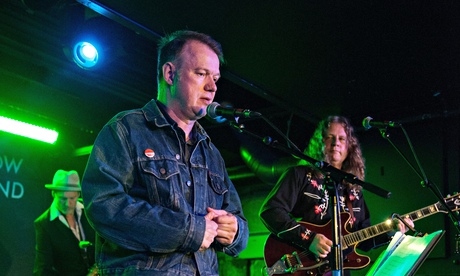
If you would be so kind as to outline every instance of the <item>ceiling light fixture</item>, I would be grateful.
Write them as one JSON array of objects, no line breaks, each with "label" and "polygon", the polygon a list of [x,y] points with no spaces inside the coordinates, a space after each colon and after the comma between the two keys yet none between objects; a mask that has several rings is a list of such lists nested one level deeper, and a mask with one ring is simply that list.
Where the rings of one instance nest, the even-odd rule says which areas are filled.
[{"label": "ceiling light fixture", "polygon": [[97,49],[94,45],[89,42],[83,41],[79,41],[74,45],[73,52],[73,59],[76,64],[81,67],[87,69],[91,68],[97,65],[97,64],[99,60],[99,54]]},{"label": "ceiling light fixture", "polygon": [[68,59],[76,63],[80,68],[88,70],[97,70],[108,65],[109,63],[123,55],[124,51],[121,44],[122,40],[121,33],[122,33],[120,25],[102,16],[97,16],[88,19],[82,23],[76,29],[70,41],[63,49]]}]

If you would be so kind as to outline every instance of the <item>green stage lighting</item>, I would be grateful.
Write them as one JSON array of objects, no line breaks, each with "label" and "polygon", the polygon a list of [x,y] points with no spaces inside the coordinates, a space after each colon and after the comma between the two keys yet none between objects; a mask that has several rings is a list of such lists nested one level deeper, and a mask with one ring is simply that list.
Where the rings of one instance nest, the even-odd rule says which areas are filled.
[{"label": "green stage lighting", "polygon": [[59,134],[58,132],[38,126],[8,118],[0,116],[0,131],[3,131],[22,136],[49,143],[54,144]]}]

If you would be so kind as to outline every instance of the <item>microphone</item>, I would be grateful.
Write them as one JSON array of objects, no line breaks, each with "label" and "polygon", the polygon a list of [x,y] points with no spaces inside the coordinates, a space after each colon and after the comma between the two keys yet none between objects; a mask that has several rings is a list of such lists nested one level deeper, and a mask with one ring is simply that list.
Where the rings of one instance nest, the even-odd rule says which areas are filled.
[{"label": "microphone", "polygon": [[207,106],[207,114],[210,118],[215,119],[220,116],[224,117],[233,118],[239,117],[246,118],[256,118],[262,116],[260,112],[250,111],[249,109],[229,108],[223,107],[219,104],[220,103],[214,102]]},{"label": "microphone", "polygon": [[400,127],[400,125],[401,124],[390,121],[373,121],[372,122],[373,118],[369,116],[365,118],[364,118],[362,122],[363,127],[367,130],[371,128],[372,127],[382,128],[385,127]]}]

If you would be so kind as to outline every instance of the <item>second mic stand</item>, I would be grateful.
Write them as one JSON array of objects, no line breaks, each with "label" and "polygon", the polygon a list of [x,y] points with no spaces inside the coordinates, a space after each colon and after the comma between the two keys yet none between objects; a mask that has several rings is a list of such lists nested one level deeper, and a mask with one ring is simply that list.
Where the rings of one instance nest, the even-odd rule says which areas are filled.
[{"label": "second mic stand", "polygon": [[[437,186],[428,179],[422,167],[419,162],[416,154],[404,128],[401,123],[400,126],[406,137],[414,157],[419,167],[420,172],[415,169],[415,168],[405,155],[402,152],[392,141],[389,134],[387,132],[387,128],[380,128],[380,132],[382,137],[388,141],[401,156],[404,160],[412,169],[421,180],[421,184],[423,188],[428,187],[433,193],[446,210],[447,210],[448,216],[451,220],[457,232],[457,235],[460,236],[460,218],[455,215],[451,209],[447,204],[442,194],[439,190]],[[457,250],[458,253],[458,247]]]}]

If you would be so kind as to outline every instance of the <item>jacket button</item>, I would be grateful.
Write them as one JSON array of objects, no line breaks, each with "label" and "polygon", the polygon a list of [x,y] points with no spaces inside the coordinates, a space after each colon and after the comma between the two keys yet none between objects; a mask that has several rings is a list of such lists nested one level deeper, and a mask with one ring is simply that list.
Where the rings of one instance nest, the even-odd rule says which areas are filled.
[{"label": "jacket button", "polygon": [[166,172],[165,168],[161,168],[160,171],[161,174],[165,174]]},{"label": "jacket button", "polygon": [[178,154],[176,154],[175,157],[178,161],[180,159],[180,155]]},{"label": "jacket button", "polygon": [[192,183],[191,182],[189,179],[186,183],[186,185],[190,187]]}]

